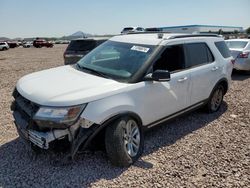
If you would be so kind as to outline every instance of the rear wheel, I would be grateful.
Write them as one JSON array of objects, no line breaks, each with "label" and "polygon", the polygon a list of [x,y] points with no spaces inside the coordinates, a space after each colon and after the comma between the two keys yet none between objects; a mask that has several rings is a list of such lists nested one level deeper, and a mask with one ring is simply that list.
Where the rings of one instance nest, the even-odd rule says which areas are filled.
[{"label": "rear wheel", "polygon": [[3,50],[7,50],[7,48],[5,47],[3,47]]},{"label": "rear wheel", "polygon": [[123,117],[114,122],[112,125],[107,127],[105,135],[105,143],[107,154],[112,164],[123,167],[128,166],[132,164],[139,158],[142,153],[143,149],[144,141],[143,133],[140,126],[139,125],[133,118],[127,117]]},{"label": "rear wheel", "polygon": [[223,86],[222,85],[218,85],[214,90],[212,93],[212,94],[207,104],[207,110],[210,114],[211,113],[215,112],[219,110],[223,101],[224,94],[225,90]]}]

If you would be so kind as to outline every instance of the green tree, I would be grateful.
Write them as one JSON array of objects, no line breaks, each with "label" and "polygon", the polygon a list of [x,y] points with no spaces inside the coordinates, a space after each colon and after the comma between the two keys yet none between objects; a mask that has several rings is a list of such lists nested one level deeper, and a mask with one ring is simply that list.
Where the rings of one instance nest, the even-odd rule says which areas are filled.
[{"label": "green tree", "polygon": [[221,28],[218,32],[219,35],[222,35],[223,34],[223,30]]},{"label": "green tree", "polygon": [[246,30],[246,33],[249,34],[250,34],[250,28],[249,26]]},{"label": "green tree", "polygon": [[234,30],[234,34],[238,34],[239,33],[238,30]]}]

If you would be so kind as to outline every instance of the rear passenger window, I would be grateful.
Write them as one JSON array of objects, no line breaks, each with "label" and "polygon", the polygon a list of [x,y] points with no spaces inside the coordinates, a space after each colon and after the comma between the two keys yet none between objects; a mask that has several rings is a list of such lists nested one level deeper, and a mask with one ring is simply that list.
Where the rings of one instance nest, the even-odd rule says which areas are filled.
[{"label": "rear passenger window", "polygon": [[221,42],[215,42],[215,45],[220,52],[223,57],[226,58],[230,57],[231,55],[229,50],[225,42],[223,41],[219,41]]},{"label": "rear passenger window", "polygon": [[210,50],[206,44],[207,43],[193,43],[189,44],[186,44],[187,61],[186,66],[187,68],[204,64],[209,63],[214,61],[214,58]]}]

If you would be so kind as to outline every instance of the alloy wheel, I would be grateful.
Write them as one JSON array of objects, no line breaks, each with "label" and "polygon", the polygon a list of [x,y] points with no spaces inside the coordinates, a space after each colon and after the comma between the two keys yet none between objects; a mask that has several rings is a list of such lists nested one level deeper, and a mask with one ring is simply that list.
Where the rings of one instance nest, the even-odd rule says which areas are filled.
[{"label": "alloy wheel", "polygon": [[214,93],[212,98],[211,101],[211,108],[213,111],[217,111],[220,106],[223,99],[223,90],[220,86]]},{"label": "alloy wheel", "polygon": [[134,120],[131,119],[126,122],[124,121],[120,122],[123,123],[123,136],[124,144],[126,151],[129,156],[134,157],[136,156],[139,150],[140,146],[140,132],[139,128],[137,124]]}]

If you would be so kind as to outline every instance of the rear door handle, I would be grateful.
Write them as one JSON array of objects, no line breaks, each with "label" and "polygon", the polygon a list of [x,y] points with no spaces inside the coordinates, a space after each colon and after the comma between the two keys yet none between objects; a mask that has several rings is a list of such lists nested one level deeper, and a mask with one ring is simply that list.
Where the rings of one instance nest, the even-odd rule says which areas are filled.
[{"label": "rear door handle", "polygon": [[183,82],[187,80],[188,78],[187,77],[183,77],[183,78],[178,79],[178,82]]},{"label": "rear door handle", "polygon": [[215,71],[219,69],[220,68],[216,66],[217,67],[214,67],[210,70]]}]

